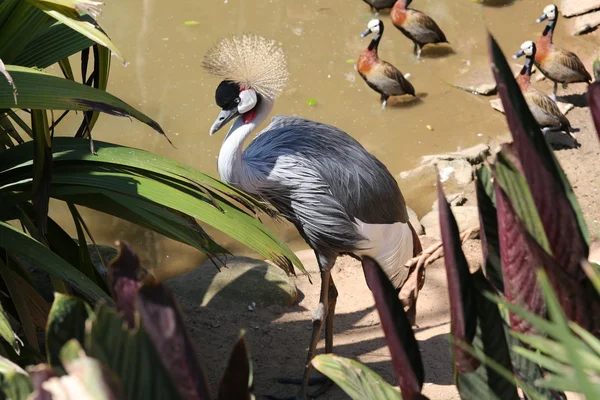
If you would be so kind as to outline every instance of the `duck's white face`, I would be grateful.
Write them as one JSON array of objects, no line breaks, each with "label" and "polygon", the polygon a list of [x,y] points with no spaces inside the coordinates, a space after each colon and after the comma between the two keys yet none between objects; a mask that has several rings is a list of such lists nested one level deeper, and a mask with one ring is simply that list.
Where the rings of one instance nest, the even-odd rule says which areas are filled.
[{"label": "duck's white face", "polygon": [[378,19],[371,19],[368,24],[368,28],[373,34],[378,35],[380,32],[380,20]]},{"label": "duck's white face", "polygon": [[552,5],[554,4],[550,5],[549,5],[544,8],[543,13],[544,14],[547,16],[548,20],[555,20],[557,17],[557,10],[558,12],[556,5]]},{"label": "duck's white face", "polygon": [[531,41],[527,41],[522,44],[520,49],[521,49],[524,55],[530,57],[533,55],[534,51],[534,43]]}]

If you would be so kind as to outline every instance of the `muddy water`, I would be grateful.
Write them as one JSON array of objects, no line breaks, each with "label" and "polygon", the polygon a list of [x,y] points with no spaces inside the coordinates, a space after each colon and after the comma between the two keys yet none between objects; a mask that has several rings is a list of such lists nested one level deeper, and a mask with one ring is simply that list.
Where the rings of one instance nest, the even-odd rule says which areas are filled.
[{"label": "muddy water", "polygon": [[[504,118],[489,106],[489,97],[477,96],[452,87],[449,83],[469,63],[487,63],[485,26],[496,36],[506,53],[513,54],[524,40],[536,38],[543,27],[535,23],[547,1],[519,0],[504,8],[484,7],[469,0],[416,0],[412,6],[430,14],[445,32],[453,47],[426,48],[419,63],[412,54],[412,44],[392,25],[386,11],[380,16],[386,27],[380,46],[380,57],[392,63],[411,78],[420,100],[391,102],[386,110],[381,109],[378,95],[367,87],[355,70],[355,62],[370,40],[358,37],[373,16],[361,0],[308,0],[300,2],[268,0],[184,0],[168,2],[159,0],[123,0],[107,2],[99,22],[125,55],[130,65],[124,67],[115,58],[108,90],[156,119],[174,142],[177,149],[172,148],[164,139],[142,123],[103,115],[95,129],[95,138],[142,148],[170,157],[217,176],[216,159],[225,132],[209,137],[208,130],[219,111],[214,102],[214,90],[218,81],[204,73],[200,66],[202,55],[214,41],[225,35],[252,32],[277,40],[286,49],[291,77],[288,87],[275,106],[275,113],[296,115],[336,125],[356,138],[385,163],[393,174],[414,167],[421,155],[464,148],[505,133]],[[167,276],[196,266],[203,259],[196,251],[126,223],[90,212],[85,212],[97,240],[108,244],[119,238],[130,241],[142,253],[147,267],[155,267],[158,275]],[[587,42],[585,38],[572,39],[567,33],[565,20],[560,19],[556,39],[562,43]],[[295,247],[302,245],[293,229],[287,226],[279,226],[277,232]],[[410,204],[419,202],[416,188],[402,187]],[[246,252],[244,248],[223,237],[234,252]],[[60,220],[67,221],[65,210],[59,206],[54,209]],[[193,20],[197,25],[183,24]]]}]

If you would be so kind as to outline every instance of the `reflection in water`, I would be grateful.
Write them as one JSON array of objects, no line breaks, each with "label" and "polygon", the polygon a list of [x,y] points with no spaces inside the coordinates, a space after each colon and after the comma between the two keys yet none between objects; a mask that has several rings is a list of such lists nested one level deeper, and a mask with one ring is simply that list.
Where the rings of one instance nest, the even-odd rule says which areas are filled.
[{"label": "reflection in water", "polygon": [[[217,176],[216,159],[224,134],[209,137],[208,131],[219,110],[214,101],[214,91],[218,81],[204,73],[199,62],[209,46],[222,36],[250,32],[277,40],[286,49],[291,76],[287,89],[278,101],[273,114],[296,115],[337,126],[357,139],[383,162],[396,177],[403,170],[413,168],[421,155],[464,148],[506,132],[504,118],[490,108],[489,98],[473,95],[452,87],[448,84],[470,60],[487,60],[486,27],[494,34],[505,51],[516,48],[525,40],[538,38],[542,28],[535,21],[548,0],[517,1],[506,7],[489,7],[466,0],[420,0],[413,2],[414,6],[431,16],[444,31],[456,53],[440,54],[445,46],[426,47],[419,63],[412,53],[412,43],[393,27],[387,12],[379,14],[387,29],[379,47],[379,56],[405,72],[416,89],[419,101],[405,105],[402,99],[382,110],[378,98],[356,73],[355,66],[358,56],[369,44],[359,36],[373,15],[362,0],[308,0],[301,2],[277,0],[217,0],[168,2],[157,0],[123,0],[106,4],[99,22],[131,63],[126,67],[114,61],[108,89],[112,93],[156,119],[174,142],[175,149],[162,137],[143,124],[122,118],[101,116],[96,127],[95,138],[149,150],[174,159]],[[118,220],[82,210],[97,240],[109,244],[118,239],[126,239],[140,252],[148,267],[157,267],[161,272],[194,268],[204,257],[194,250]],[[555,40],[567,49],[574,43],[591,49],[594,44],[586,38],[573,38],[567,32],[567,24],[558,24]],[[286,224],[275,227],[282,238],[299,243],[294,229]],[[402,188],[409,205],[418,201],[424,188]],[[68,221],[68,211],[54,202],[52,215],[61,222]],[[224,243],[237,253],[245,250],[226,238]],[[199,25],[184,25],[189,20],[199,21]],[[65,122],[62,134],[70,132]]]}]

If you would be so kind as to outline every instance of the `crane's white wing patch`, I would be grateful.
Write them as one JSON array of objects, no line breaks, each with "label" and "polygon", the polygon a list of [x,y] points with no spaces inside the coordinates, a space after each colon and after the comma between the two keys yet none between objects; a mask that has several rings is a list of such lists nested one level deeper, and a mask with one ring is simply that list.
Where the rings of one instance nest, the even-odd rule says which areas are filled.
[{"label": "crane's white wing patch", "polygon": [[413,237],[408,223],[399,222],[391,224],[367,224],[355,218],[357,229],[367,240],[358,244],[364,250],[358,250],[354,252],[360,256],[365,255],[375,259],[381,266],[396,288],[400,287],[404,282],[408,274],[408,270],[404,265],[413,255]]}]

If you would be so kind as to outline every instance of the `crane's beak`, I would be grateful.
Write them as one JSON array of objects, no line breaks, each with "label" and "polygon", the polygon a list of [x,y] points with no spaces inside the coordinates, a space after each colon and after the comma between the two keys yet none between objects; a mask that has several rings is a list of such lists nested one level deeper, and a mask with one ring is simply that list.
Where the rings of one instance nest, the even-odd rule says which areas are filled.
[{"label": "crane's beak", "polygon": [[525,54],[523,49],[522,51],[522,49],[517,52],[517,53],[512,56],[512,58],[516,60],[517,59]]},{"label": "crane's beak", "polygon": [[543,13],[540,18],[536,19],[536,23],[540,23],[546,20],[549,17],[544,13]]},{"label": "crane's beak", "polygon": [[362,38],[366,37],[367,36],[372,33],[370,29],[368,28],[359,36]]},{"label": "crane's beak", "polygon": [[228,110],[223,109],[219,114],[219,115],[211,127],[210,131],[210,135],[214,134],[230,121],[239,115],[237,107],[232,109]]}]

